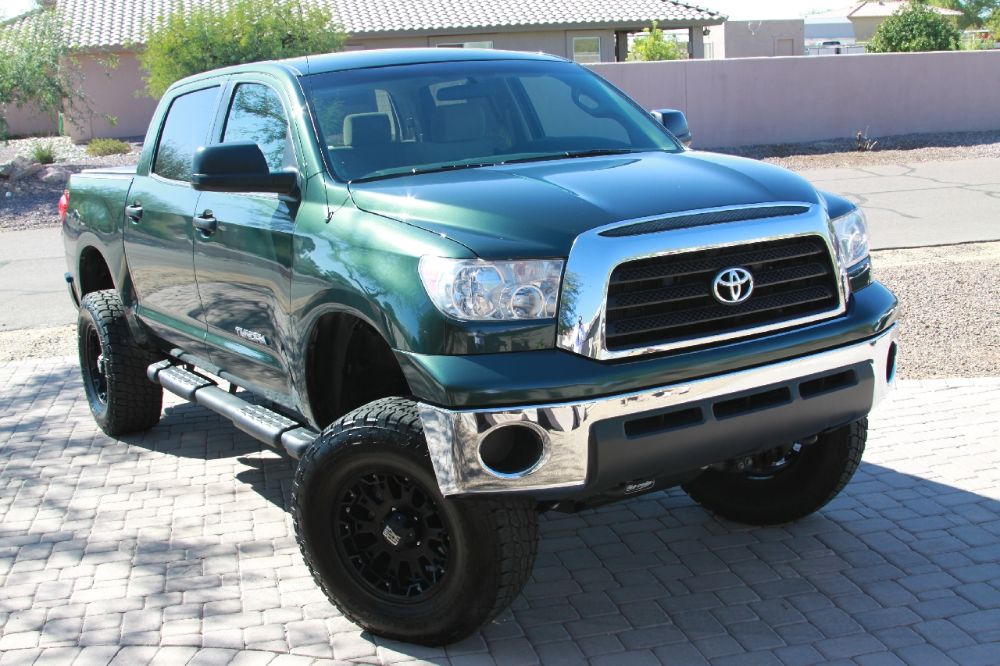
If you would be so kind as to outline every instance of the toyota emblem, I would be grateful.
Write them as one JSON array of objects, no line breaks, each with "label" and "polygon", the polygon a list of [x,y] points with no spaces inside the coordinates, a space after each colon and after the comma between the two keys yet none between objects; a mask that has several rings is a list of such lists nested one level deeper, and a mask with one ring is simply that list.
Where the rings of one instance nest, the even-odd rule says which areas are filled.
[{"label": "toyota emblem", "polygon": [[734,305],[746,301],[750,296],[754,287],[754,280],[752,274],[744,268],[732,267],[720,271],[716,276],[713,283],[713,290],[715,298],[721,303],[727,305]]}]

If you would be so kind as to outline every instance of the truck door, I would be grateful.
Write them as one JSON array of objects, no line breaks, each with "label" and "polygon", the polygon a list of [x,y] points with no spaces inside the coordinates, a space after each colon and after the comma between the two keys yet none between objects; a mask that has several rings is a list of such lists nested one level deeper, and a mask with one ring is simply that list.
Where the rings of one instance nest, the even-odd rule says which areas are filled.
[{"label": "truck door", "polygon": [[[289,373],[285,360],[295,354],[287,348],[290,302],[292,255],[292,237],[297,204],[271,193],[230,193],[204,192],[198,203],[195,222],[203,228],[195,232],[195,267],[207,325],[207,338],[215,365],[244,385],[264,395],[278,397],[291,393]],[[290,132],[286,107],[279,92],[263,82],[251,79],[237,82],[229,89],[225,119],[213,139],[223,142],[255,141],[261,149],[271,170],[299,168]]]},{"label": "truck door", "polygon": [[126,200],[124,244],[131,277],[138,296],[136,313],[156,334],[191,354],[206,357],[204,312],[195,279],[193,258],[194,234],[192,221],[200,194],[190,186],[192,160],[195,150],[206,142],[216,113],[221,87],[216,85],[181,94],[173,99],[163,122],[151,163],[144,173],[138,172]]}]

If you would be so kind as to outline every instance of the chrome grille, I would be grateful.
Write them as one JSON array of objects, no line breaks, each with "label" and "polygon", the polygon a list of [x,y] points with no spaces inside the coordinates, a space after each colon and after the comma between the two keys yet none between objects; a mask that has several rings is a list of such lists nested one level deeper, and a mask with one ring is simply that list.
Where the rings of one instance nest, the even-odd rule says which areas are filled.
[{"label": "chrome grille", "polygon": [[[697,338],[734,333],[746,329],[777,324],[833,310],[839,307],[838,275],[823,238],[815,235],[675,254],[623,263],[612,271],[607,295],[605,325],[605,346],[611,351],[684,342],[697,343]],[[712,294],[712,282],[719,271],[732,267],[744,267],[754,275],[754,291],[746,301],[736,305],[720,304]]]}]

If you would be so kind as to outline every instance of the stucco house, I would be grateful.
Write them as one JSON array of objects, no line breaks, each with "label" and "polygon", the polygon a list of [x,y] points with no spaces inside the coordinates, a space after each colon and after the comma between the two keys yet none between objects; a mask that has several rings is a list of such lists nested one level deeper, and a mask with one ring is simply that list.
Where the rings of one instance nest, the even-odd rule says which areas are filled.
[{"label": "stucco house", "polygon": [[[694,58],[704,57],[703,29],[723,23],[725,16],[701,7],[671,0],[410,0],[305,0],[325,4],[349,35],[347,50],[401,47],[481,47],[551,53],[585,63],[624,61],[627,54],[628,36],[656,21],[665,30],[687,29],[690,55]],[[97,136],[126,137],[143,135],[157,101],[144,95],[142,73],[136,54],[156,20],[176,6],[189,7],[204,3],[222,6],[227,0],[42,0],[65,16],[67,35],[85,76],[84,91],[96,112],[79,128],[67,123],[66,129],[78,141]],[[7,114],[11,133],[21,134],[55,130],[54,122],[28,110],[11,110]],[[108,75],[102,62],[109,55],[115,55],[119,65]],[[104,113],[118,118],[112,127],[103,118]],[[8,23],[9,30],[28,17]]]},{"label": "stucco house", "polygon": [[[854,30],[854,37],[857,42],[867,42],[871,40],[880,24],[887,18],[904,8],[910,3],[906,0],[874,0],[863,2],[852,9],[847,13],[847,17],[852,23]],[[951,19],[956,20],[963,15],[962,12],[932,5],[928,5],[929,9]]]},{"label": "stucco house", "polygon": [[716,59],[783,56],[805,56],[805,23],[803,19],[774,19],[772,20],[751,20],[727,21],[722,25],[711,28],[704,37],[704,50],[706,59]]}]

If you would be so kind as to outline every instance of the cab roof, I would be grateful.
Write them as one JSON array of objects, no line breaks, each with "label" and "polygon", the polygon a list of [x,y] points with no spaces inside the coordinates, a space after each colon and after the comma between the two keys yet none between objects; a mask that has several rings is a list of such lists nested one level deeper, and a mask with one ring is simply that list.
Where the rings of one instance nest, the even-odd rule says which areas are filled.
[{"label": "cab roof", "polygon": [[560,61],[564,59],[546,54],[486,49],[425,48],[362,50],[302,57],[277,61],[292,68],[300,75],[307,75],[353,69],[442,62],[502,60],[537,60]]},{"label": "cab roof", "polygon": [[401,48],[353,51],[306,56],[276,61],[262,61],[238,65],[212,70],[187,77],[173,84],[172,88],[200,80],[239,73],[256,72],[277,74],[282,73],[300,76],[347,70],[427,63],[473,61],[506,61],[515,60],[565,62],[565,59],[547,54],[485,49],[423,48]]}]

